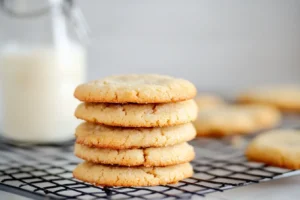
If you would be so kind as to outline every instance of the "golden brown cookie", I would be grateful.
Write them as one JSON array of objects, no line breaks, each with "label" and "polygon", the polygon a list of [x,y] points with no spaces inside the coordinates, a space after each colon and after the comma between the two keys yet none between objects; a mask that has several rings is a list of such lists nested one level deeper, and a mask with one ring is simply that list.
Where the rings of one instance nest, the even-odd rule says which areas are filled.
[{"label": "golden brown cookie", "polygon": [[223,107],[210,108],[204,109],[199,112],[196,121],[194,122],[197,132],[197,136],[221,136],[252,133],[262,129],[264,129],[276,126],[280,121],[280,113],[275,109],[271,107],[261,105],[257,106],[253,105],[242,105],[238,106],[234,105],[221,106]]},{"label": "golden brown cookie", "polygon": [[252,103],[265,104],[277,107],[281,110],[286,111],[293,111],[300,112],[300,85],[275,85],[273,86],[264,86],[251,89],[242,93],[237,97],[237,101],[243,103]]},{"label": "golden brown cookie", "polygon": [[224,105],[225,103],[223,99],[217,96],[212,95],[208,94],[199,94],[195,99],[199,111],[205,108],[211,108]]},{"label": "golden brown cookie", "polygon": [[159,185],[174,184],[181,180],[193,176],[193,171],[192,166],[188,163],[181,164],[164,167],[130,167],[110,166],[98,164],[88,163],[90,162],[85,162],[78,165],[73,172],[73,176],[78,179],[99,186],[125,186],[129,187],[138,186],[152,186]]},{"label": "golden brown cookie", "polygon": [[85,102],[119,103],[162,103],[175,102],[187,100],[194,98],[196,94],[196,89],[194,85],[190,82],[186,80],[182,79],[174,78],[169,76],[149,74],[140,75],[134,74],[129,75],[122,75],[106,77],[106,78],[79,85],[74,92],[74,96],[78,99]]},{"label": "golden brown cookie", "polygon": [[134,149],[117,150],[111,149],[97,148],[93,148],[78,144],[75,144],[75,155],[78,157],[90,162],[95,163],[111,165],[130,166],[143,166],[147,167],[158,166],[166,166],[184,163],[189,162],[194,159],[195,155],[193,147],[187,143],[183,143],[172,146],[156,148]]},{"label": "golden brown cookie", "polygon": [[292,169],[300,169],[300,130],[273,130],[265,133],[261,134],[254,138],[254,139],[248,146],[246,152],[246,157],[250,160],[261,162],[271,165]]},{"label": "golden brown cookie", "polygon": [[197,115],[197,106],[194,100],[181,101],[183,102],[160,104],[123,104],[87,103],[83,103],[78,106],[75,112],[75,116],[80,119],[94,123],[107,125],[111,126],[132,127],[159,127],[177,125],[187,123],[195,120]]},{"label": "golden brown cookie", "polygon": [[266,105],[252,104],[247,104],[249,105],[244,105],[236,106],[244,110],[250,114],[253,118],[256,123],[257,123],[258,129],[265,129],[272,128],[280,123],[281,117],[281,115],[279,111],[275,108],[271,106]]},{"label": "golden brown cookie", "polygon": [[175,126],[151,128],[128,128],[107,126],[84,122],[77,127],[75,134],[77,143],[92,147],[115,149],[145,148],[150,147],[158,147],[169,146],[181,143],[192,140],[196,135],[196,131],[192,123],[189,123]]}]

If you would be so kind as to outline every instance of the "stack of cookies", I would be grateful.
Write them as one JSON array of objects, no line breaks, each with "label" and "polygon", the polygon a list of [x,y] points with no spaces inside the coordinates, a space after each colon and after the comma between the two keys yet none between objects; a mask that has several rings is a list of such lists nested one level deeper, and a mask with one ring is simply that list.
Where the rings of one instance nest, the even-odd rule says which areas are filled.
[{"label": "stack of cookies", "polygon": [[195,156],[194,149],[186,142],[191,140],[196,136],[196,132],[191,122],[195,120],[197,115],[197,106],[193,99],[196,94],[196,89],[193,84],[188,81],[167,76],[153,75],[123,75],[114,76],[80,85],[76,89],[74,94],[77,99],[84,102],[78,106],[75,112],[75,117],[87,121],[77,126],[76,133],[75,155],[86,161],[77,166],[73,173],[76,178],[99,186],[148,186],[175,183],[185,178],[192,176],[193,170],[189,163]]}]

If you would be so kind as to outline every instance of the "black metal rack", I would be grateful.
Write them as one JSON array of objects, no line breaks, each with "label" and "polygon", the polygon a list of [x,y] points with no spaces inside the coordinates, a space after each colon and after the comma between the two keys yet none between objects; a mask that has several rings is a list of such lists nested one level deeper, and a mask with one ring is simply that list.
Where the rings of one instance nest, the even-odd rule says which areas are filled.
[{"label": "black metal rack", "polygon": [[[15,145],[0,138],[0,190],[11,192],[35,199],[43,199],[46,197],[49,199],[113,199],[188,199],[194,196],[203,196],[206,194],[214,192],[221,192],[228,189],[272,179],[281,175],[291,173],[291,170],[284,169],[267,166],[260,163],[248,162],[243,155],[244,148],[249,138],[250,137],[235,141],[242,138],[229,138],[221,140],[207,139],[197,139],[191,142],[194,146],[197,154],[196,158],[192,163],[194,167],[194,176],[175,185],[170,185],[154,187],[135,187],[133,188],[125,187],[103,188],[94,186],[77,180],[72,177],[72,171],[77,164],[81,161],[73,155],[73,142],[59,145],[36,146],[22,145]],[[291,127],[291,123],[284,123],[288,126]],[[291,122],[289,119],[284,122]]]}]

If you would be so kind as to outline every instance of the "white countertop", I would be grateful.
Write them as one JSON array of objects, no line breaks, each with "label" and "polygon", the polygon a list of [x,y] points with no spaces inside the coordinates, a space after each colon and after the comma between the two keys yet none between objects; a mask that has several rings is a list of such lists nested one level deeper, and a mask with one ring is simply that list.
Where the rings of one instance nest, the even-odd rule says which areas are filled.
[{"label": "white countertop", "polygon": [[298,171],[294,173],[298,175],[296,175],[264,182],[258,184],[254,184],[229,190],[223,192],[219,192],[208,194],[206,199],[211,200],[236,200],[234,199],[243,200],[260,200],[260,199],[264,200],[268,199],[269,200],[283,200],[300,199],[300,172]]}]

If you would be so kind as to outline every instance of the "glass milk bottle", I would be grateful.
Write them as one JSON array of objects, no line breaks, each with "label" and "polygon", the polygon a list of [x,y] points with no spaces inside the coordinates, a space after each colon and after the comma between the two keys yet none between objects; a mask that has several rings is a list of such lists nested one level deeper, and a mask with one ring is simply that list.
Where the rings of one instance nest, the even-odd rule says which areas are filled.
[{"label": "glass milk bottle", "polygon": [[85,77],[86,63],[86,54],[81,42],[77,42],[68,30],[72,28],[76,35],[76,39],[83,38],[84,28],[81,21],[82,17],[72,1],[51,0],[47,1],[33,0],[1,0],[2,12],[0,10],[0,22],[1,26],[0,41],[0,84],[2,92],[0,96],[2,99],[2,122],[0,127],[1,135],[6,138],[17,141],[39,143],[55,143],[73,139],[74,135],[74,131],[79,122],[74,116],[74,111],[79,102],[73,97],[73,93],[76,86],[84,81]]}]

